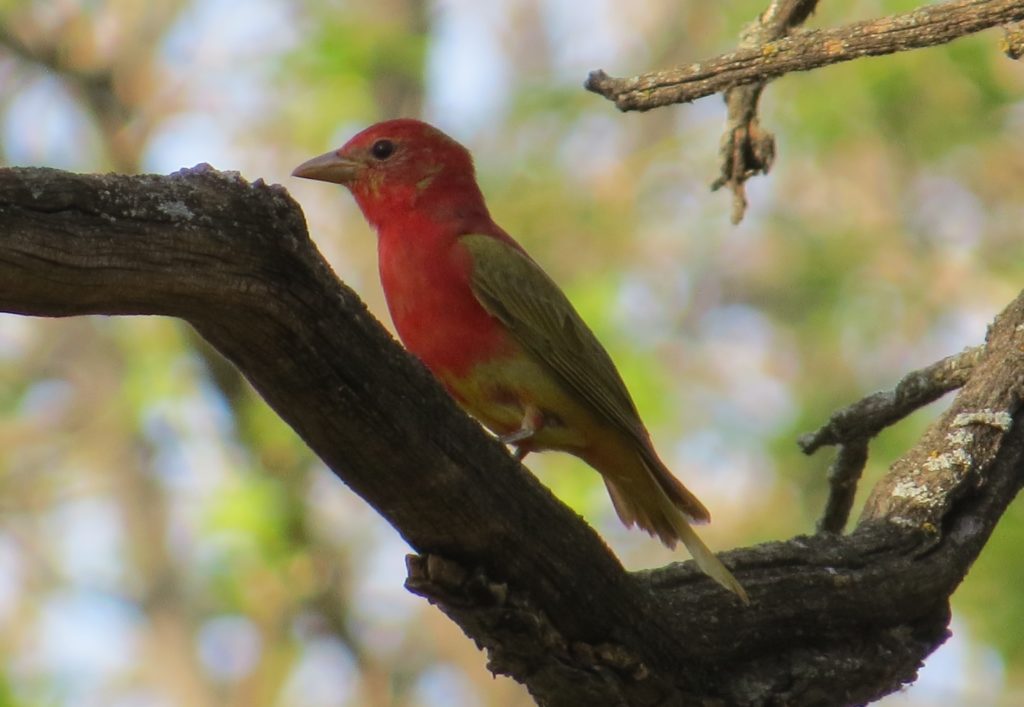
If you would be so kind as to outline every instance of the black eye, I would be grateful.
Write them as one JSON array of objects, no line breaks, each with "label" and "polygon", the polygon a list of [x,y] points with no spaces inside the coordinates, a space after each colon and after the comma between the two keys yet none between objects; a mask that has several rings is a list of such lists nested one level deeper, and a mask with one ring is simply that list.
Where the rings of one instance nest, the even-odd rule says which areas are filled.
[{"label": "black eye", "polygon": [[395,147],[394,143],[388,139],[379,139],[372,145],[371,150],[372,155],[377,159],[382,161],[387,159],[394,153]]}]

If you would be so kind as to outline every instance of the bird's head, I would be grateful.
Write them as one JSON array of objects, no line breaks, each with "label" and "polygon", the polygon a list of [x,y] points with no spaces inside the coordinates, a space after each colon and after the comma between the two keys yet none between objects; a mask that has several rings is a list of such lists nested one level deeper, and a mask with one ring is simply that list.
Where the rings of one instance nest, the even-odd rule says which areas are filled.
[{"label": "bird's head", "polygon": [[486,210],[476,181],[471,156],[466,148],[433,126],[414,119],[397,119],[376,124],[357,134],[340,148],[304,162],[293,171],[294,176],[342,184],[351,191],[369,222],[378,228],[399,215],[414,212],[439,218]]}]

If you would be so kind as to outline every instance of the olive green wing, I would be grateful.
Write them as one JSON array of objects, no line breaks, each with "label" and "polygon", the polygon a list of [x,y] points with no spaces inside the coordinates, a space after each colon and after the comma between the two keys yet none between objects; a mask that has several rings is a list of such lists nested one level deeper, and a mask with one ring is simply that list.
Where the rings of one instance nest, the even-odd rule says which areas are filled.
[{"label": "olive green wing", "polygon": [[551,369],[570,391],[574,393],[600,415],[646,446],[646,434],[635,406],[609,355],[556,284],[529,256],[503,240],[484,235],[468,235],[459,240],[471,254],[473,265],[471,284],[474,294],[486,310],[502,322],[518,342],[533,356]]}]

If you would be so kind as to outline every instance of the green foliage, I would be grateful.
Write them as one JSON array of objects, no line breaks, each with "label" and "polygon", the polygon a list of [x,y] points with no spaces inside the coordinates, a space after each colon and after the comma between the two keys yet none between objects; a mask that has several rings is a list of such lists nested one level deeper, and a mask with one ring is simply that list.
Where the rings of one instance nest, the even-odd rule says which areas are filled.
[{"label": "green foliage", "polygon": [[26,703],[18,699],[6,674],[6,670],[0,674],[0,707],[23,707]]},{"label": "green foliage", "polygon": [[316,9],[301,45],[281,61],[279,81],[288,85],[292,77],[301,76],[301,103],[284,106],[289,122],[303,134],[311,133],[311,139],[323,142],[330,136],[330,130],[340,122],[367,123],[387,116],[382,115],[382,103],[388,92],[407,92],[406,86],[415,91],[420,84],[428,40],[427,34],[412,32],[392,18],[365,13],[341,14],[328,7]]}]

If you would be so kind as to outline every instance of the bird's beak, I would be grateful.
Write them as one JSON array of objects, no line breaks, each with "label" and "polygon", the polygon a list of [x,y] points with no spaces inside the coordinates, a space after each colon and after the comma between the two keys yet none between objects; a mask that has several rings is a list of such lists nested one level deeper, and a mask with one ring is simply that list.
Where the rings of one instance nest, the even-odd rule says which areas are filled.
[{"label": "bird's beak", "polygon": [[339,156],[337,151],[332,151],[313,158],[301,164],[293,170],[292,175],[298,177],[348,185],[355,179],[361,166],[360,162]]}]

